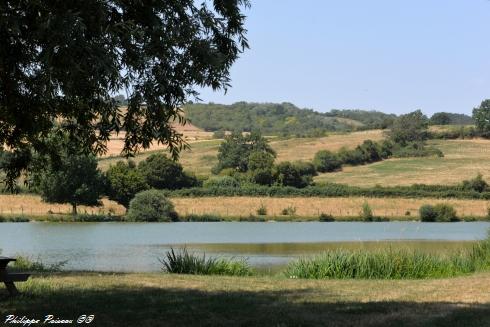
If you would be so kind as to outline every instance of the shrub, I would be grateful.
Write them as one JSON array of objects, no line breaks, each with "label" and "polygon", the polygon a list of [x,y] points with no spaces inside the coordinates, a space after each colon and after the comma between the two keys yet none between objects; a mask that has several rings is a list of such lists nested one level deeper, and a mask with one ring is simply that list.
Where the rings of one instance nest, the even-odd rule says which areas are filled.
[{"label": "shrub", "polygon": [[435,222],[437,217],[437,214],[432,205],[422,205],[419,210],[420,217],[421,221],[426,222]]},{"label": "shrub", "polygon": [[476,177],[470,180],[464,180],[462,184],[462,188],[466,190],[473,190],[477,192],[481,193],[487,190],[488,186],[487,182],[483,179],[482,173],[478,173]]},{"label": "shrub", "polygon": [[23,272],[56,272],[61,271],[62,267],[68,262],[66,261],[61,261],[48,265],[44,263],[38,259],[37,260],[30,257],[24,256],[17,256],[15,262],[10,266],[9,270],[13,272],[18,272],[16,271]]},{"label": "shrub", "polygon": [[147,189],[149,189],[145,178],[135,166],[134,162],[130,161],[129,162],[119,161],[115,165],[111,165],[105,174],[108,181],[108,194],[109,198],[121,204],[127,209],[131,200],[138,193]]},{"label": "shrub", "polygon": [[162,269],[168,273],[204,275],[219,275],[242,276],[252,275],[253,273],[252,269],[245,260],[233,260],[222,258],[206,258],[205,253],[201,256],[189,253],[185,248],[176,251],[172,248],[166,252],[165,259],[159,259],[162,265]]},{"label": "shrub", "polygon": [[434,206],[434,210],[436,213],[437,217],[437,221],[446,222],[458,221],[456,211],[453,206],[447,204],[439,203],[441,204],[437,204]]},{"label": "shrub", "polygon": [[149,190],[138,193],[130,203],[127,215],[127,220],[132,221],[145,221],[149,222],[160,221],[178,221],[178,216],[171,201],[167,199],[164,193],[158,190]]},{"label": "shrub", "polygon": [[314,166],[317,171],[322,173],[335,171],[340,169],[342,164],[339,158],[339,156],[330,151],[326,150],[321,150],[316,153],[313,162]]},{"label": "shrub", "polygon": [[366,202],[364,202],[361,209],[360,216],[364,221],[373,221],[373,215],[372,210],[368,203]]},{"label": "shrub", "polygon": [[275,182],[280,185],[285,186],[290,186],[298,188],[302,188],[307,186],[312,183],[312,175],[301,175],[300,167],[298,167],[290,162],[286,161],[280,163],[274,167],[273,174]]},{"label": "shrub", "polygon": [[240,183],[233,177],[229,176],[215,176],[211,177],[203,183],[203,187],[208,188],[216,187],[217,188],[236,188],[240,187]]},{"label": "shrub", "polygon": [[290,205],[286,208],[285,208],[281,211],[282,215],[287,215],[291,216],[295,215],[296,211],[296,207]]},{"label": "shrub", "polygon": [[259,215],[267,215],[267,209],[264,204],[261,204],[259,208],[256,211],[258,216]]},{"label": "shrub", "polygon": [[331,214],[321,213],[319,217],[319,221],[324,222],[331,222],[335,221],[335,219]]},{"label": "shrub", "polygon": [[441,203],[434,206],[430,205],[423,205],[419,210],[421,220],[425,222],[433,222],[437,221],[442,222],[458,221],[456,210],[450,205]]},{"label": "shrub", "polygon": [[249,181],[255,184],[264,185],[268,185],[268,186],[272,185],[274,181],[274,177],[271,169],[258,169],[249,172]]}]

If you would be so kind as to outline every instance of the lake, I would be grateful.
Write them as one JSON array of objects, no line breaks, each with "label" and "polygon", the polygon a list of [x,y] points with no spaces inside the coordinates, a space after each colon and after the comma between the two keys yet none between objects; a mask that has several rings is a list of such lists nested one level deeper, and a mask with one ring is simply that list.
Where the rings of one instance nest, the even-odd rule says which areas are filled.
[{"label": "lake", "polygon": [[285,265],[288,261],[306,255],[310,255],[334,248],[364,248],[371,249],[389,246],[416,248],[426,251],[444,251],[469,246],[474,241],[485,238],[490,227],[490,222],[431,223],[409,222],[380,222],[376,223],[346,222],[321,223],[317,222],[265,222],[155,223],[0,223],[0,248],[4,256],[26,255],[34,259],[39,259],[47,264],[67,260],[64,269],[107,271],[159,271],[161,266],[159,260],[171,246],[175,248],[186,246],[188,250],[213,256],[245,258],[253,265],[262,269]]}]

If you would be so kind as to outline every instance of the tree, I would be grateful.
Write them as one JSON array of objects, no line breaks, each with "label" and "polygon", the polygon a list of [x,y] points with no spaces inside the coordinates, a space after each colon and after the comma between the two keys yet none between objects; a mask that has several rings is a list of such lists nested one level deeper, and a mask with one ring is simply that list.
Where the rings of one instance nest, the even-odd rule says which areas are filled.
[{"label": "tree", "polygon": [[108,195],[110,199],[116,201],[122,205],[127,209],[131,200],[133,199],[136,194],[149,188],[143,175],[137,168],[133,161],[123,162],[125,161],[118,161],[115,165],[111,165],[107,171],[106,175],[109,185]]},{"label": "tree", "polygon": [[322,173],[335,171],[340,169],[342,163],[337,155],[327,150],[321,150],[316,153],[314,158],[313,163],[317,171],[322,172]]},{"label": "tree", "polygon": [[33,179],[35,182],[35,187],[39,190],[44,201],[51,203],[68,203],[72,205],[72,214],[77,215],[77,205],[87,205],[92,206],[100,204],[100,198],[104,191],[104,184],[102,172],[97,169],[97,161],[94,156],[78,155],[68,155],[61,158],[61,162],[49,162],[47,166],[43,169],[36,170]]},{"label": "tree", "polygon": [[394,122],[388,135],[393,142],[404,146],[411,142],[420,142],[426,140],[428,136],[427,130],[428,128],[428,120],[426,116],[419,110],[403,115],[399,116]]},{"label": "tree", "polygon": [[181,164],[170,159],[165,154],[154,154],[151,155],[143,161],[138,164],[138,169],[150,187],[157,189],[178,189],[188,187],[197,186],[198,180],[193,176],[189,175],[183,171],[183,168]]},{"label": "tree", "polygon": [[488,99],[483,101],[479,107],[473,109],[473,118],[475,122],[477,130],[483,137],[490,137],[490,99]]},{"label": "tree", "polygon": [[[187,145],[172,125],[173,122],[186,123],[180,107],[190,98],[198,98],[198,88],[210,86],[213,90],[226,89],[230,84],[229,74],[231,66],[248,45],[244,25],[245,17],[241,11],[250,5],[248,0],[213,0],[200,3],[191,0],[169,1],[121,1],[99,0],[73,1],[22,1],[6,0],[0,2],[0,136],[0,147],[16,152],[32,146],[37,153],[49,152],[43,138],[54,127],[68,134],[83,154],[99,154],[106,151],[106,143],[112,133],[125,130],[123,154],[132,154],[142,147],[147,148],[155,141],[168,145],[173,158],[177,158],[180,150]],[[7,184],[12,185],[22,170],[29,167],[28,157],[16,162]],[[112,96],[125,89],[128,93],[128,110],[121,111]]]},{"label": "tree", "polygon": [[[252,165],[262,165],[266,164],[272,160],[273,161],[276,155],[275,151],[271,148],[266,139],[257,131],[254,131],[247,135],[244,135],[239,132],[234,132],[230,135],[225,137],[225,141],[220,146],[218,150],[218,164],[213,169],[213,173],[219,173],[222,169],[231,168],[236,170],[239,172],[245,172],[249,170],[249,161],[252,154]],[[260,152],[263,155],[259,155]]]},{"label": "tree", "polygon": [[433,125],[448,125],[451,123],[451,119],[449,115],[447,113],[443,112],[439,112],[432,115],[432,116],[430,119],[430,124]]}]

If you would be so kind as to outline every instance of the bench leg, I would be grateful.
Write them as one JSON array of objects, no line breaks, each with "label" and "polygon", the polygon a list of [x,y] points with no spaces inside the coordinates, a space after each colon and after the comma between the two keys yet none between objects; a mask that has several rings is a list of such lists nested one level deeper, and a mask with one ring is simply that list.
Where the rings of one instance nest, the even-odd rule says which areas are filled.
[{"label": "bench leg", "polygon": [[14,283],[15,282],[4,282],[5,285],[8,291],[11,296],[14,296],[19,294],[19,292],[16,287]]}]

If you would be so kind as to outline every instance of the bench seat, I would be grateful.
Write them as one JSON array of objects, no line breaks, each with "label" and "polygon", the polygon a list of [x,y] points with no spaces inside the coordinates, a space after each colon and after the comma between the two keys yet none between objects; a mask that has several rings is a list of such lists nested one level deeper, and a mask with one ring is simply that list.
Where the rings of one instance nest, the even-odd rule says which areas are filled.
[{"label": "bench seat", "polygon": [[27,281],[30,276],[30,274],[24,273],[6,273],[8,274],[1,275],[0,278],[0,282],[22,282]]}]

